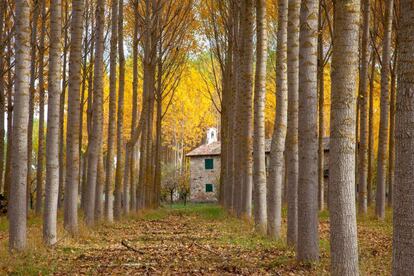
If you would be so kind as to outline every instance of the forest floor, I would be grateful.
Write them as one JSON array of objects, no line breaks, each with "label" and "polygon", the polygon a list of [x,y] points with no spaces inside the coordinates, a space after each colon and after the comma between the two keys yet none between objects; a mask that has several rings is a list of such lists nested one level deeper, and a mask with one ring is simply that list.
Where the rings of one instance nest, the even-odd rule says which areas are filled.
[{"label": "forest floor", "polygon": [[[9,255],[7,249],[7,220],[0,217],[0,274],[25,275],[158,275],[241,275],[326,275],[329,270],[329,224],[327,211],[320,214],[320,234],[321,262],[317,264],[300,264],[295,261],[294,250],[281,241],[275,241],[256,233],[251,222],[236,219],[230,216],[217,205],[207,204],[166,206],[154,211],[148,211],[124,219],[118,223],[97,225],[92,231],[82,226],[78,238],[66,236],[59,224],[60,240],[53,248],[46,248],[41,242],[41,219],[33,216],[29,217],[29,249],[23,253]],[[360,267],[363,275],[390,275],[391,255],[391,242],[392,230],[390,213],[387,218],[384,222],[378,222],[372,215],[358,221]]]}]

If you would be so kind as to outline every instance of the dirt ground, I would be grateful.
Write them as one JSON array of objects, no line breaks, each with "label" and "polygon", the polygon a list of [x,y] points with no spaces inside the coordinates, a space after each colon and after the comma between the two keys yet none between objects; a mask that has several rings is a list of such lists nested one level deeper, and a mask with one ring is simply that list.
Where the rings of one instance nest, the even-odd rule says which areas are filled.
[{"label": "dirt ground", "polygon": [[[2,264],[2,271],[9,274],[26,275],[197,275],[326,275],[329,270],[329,225],[322,215],[320,228],[321,238],[321,262],[317,264],[300,264],[295,261],[294,249],[287,247],[283,241],[275,241],[259,235],[255,232],[251,223],[233,218],[216,205],[195,205],[185,206],[180,205],[172,207],[165,207],[159,210],[146,212],[140,215],[127,218],[118,223],[98,225],[92,232],[87,230],[75,238],[63,236],[53,249],[42,247],[36,251],[36,241],[32,245],[32,249],[20,256],[21,262],[11,261]],[[374,225],[370,220],[365,220],[359,228],[360,236],[360,264],[364,275],[387,275],[389,271],[391,240],[385,226]],[[34,221],[31,227],[37,226]]]}]

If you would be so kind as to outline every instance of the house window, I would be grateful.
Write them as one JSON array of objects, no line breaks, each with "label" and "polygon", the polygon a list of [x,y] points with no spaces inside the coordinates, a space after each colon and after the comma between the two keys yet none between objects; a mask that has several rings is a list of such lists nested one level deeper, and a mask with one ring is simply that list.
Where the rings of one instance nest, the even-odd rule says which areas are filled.
[{"label": "house window", "polygon": [[210,170],[214,168],[214,164],[213,159],[205,159],[205,168],[206,170]]},{"label": "house window", "polygon": [[205,187],[205,191],[208,192],[213,192],[213,184],[206,184]]}]

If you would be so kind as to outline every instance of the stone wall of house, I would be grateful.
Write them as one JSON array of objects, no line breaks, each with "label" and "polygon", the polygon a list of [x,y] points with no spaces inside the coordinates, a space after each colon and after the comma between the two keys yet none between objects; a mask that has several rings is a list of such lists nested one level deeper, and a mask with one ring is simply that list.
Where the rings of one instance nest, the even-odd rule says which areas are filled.
[{"label": "stone wall of house", "polygon": [[[193,202],[212,202],[217,201],[217,195],[219,187],[220,177],[220,160],[219,156],[196,156],[194,157],[190,157],[190,200]],[[213,169],[205,169],[205,159],[213,159]],[[213,188],[213,192],[206,192],[206,184],[212,184]]]}]

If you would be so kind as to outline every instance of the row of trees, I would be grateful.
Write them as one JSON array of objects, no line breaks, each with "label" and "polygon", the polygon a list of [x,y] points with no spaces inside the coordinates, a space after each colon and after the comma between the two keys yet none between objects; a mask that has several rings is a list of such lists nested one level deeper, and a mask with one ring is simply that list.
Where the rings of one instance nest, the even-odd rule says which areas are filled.
[{"label": "row of trees", "polygon": [[[58,207],[64,207],[64,228],[74,236],[78,230],[78,205],[79,197],[87,226],[92,226],[98,221],[104,219],[110,222],[130,212],[145,208],[156,208],[159,204],[161,184],[162,121],[171,105],[188,57],[188,51],[193,45],[193,33],[188,31],[194,22],[194,6],[192,0],[176,2],[163,0],[130,1],[112,0],[109,6],[105,0],[58,0],[48,3],[44,0],[25,0],[15,1],[1,0],[0,17],[0,113],[1,143],[0,178],[3,182],[4,146],[4,112],[7,105],[7,148],[4,192],[9,202],[10,250],[23,250],[27,244],[27,214],[32,205],[32,182],[36,181],[36,199],[35,210],[38,215],[43,213],[43,233],[45,244],[52,245],[57,242],[57,221]],[[131,126],[124,126],[125,94],[125,47],[128,43],[132,51],[133,71],[132,99],[127,99],[132,105]],[[104,138],[104,108],[109,108],[106,142]],[[105,79],[109,77],[109,98],[105,97]],[[38,122],[38,137],[33,136],[34,122]],[[37,159],[33,160],[33,145],[37,145]],[[43,167],[45,163],[46,167],[45,187],[43,188]],[[126,128],[130,128],[130,135],[127,140],[124,133]],[[36,168],[36,180],[32,176],[32,168]],[[47,114],[47,124],[43,122]],[[138,95],[141,87],[142,96]]]},{"label": "row of trees", "polygon": [[[404,119],[410,115],[409,85],[410,51],[400,44],[410,42],[412,7],[403,1],[355,1],[335,1],[331,3],[314,0],[280,0],[277,5],[276,62],[276,114],[268,170],[266,174],[264,115],[267,51],[267,24],[266,7],[270,4],[265,0],[228,1],[224,4],[210,2],[216,17],[221,17],[222,24],[211,39],[215,56],[221,66],[222,116],[222,175],[220,199],[222,205],[240,217],[254,218],[257,230],[274,238],[281,238],[282,189],[285,181],[284,173],[286,167],[287,223],[287,242],[296,247],[297,259],[301,261],[315,261],[319,260],[318,209],[324,209],[323,156],[323,135],[328,132],[330,137],[328,206],[330,213],[332,274],[337,275],[355,275],[359,274],[356,217],[356,198],[359,213],[365,216],[374,198],[372,194],[374,175],[374,86],[376,78],[380,74],[381,93],[375,203],[377,219],[384,220],[387,197],[389,205],[394,204],[394,274],[399,275],[412,271],[412,266],[402,252],[414,252],[411,243],[404,243],[402,236],[412,234],[411,211],[413,202],[407,198],[412,191],[412,182],[409,178],[409,160],[411,135],[410,123]],[[331,76],[329,131],[324,130],[325,123],[324,68],[328,63]],[[254,37],[257,42],[254,59]]]}]

